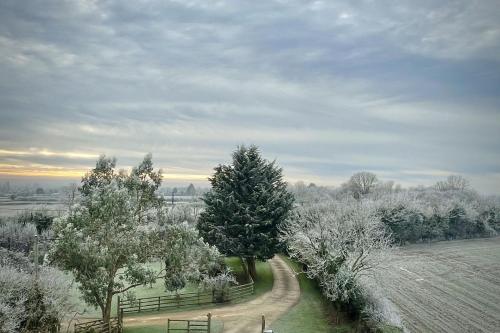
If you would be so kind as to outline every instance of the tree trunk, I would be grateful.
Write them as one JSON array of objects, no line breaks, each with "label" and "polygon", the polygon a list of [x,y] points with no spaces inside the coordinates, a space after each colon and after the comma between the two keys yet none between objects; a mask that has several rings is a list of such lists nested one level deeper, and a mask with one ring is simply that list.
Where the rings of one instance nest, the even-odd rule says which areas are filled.
[{"label": "tree trunk", "polygon": [[248,269],[248,274],[255,282],[257,278],[255,258],[251,257],[245,257]]},{"label": "tree trunk", "polygon": [[240,262],[243,269],[244,273],[247,278],[250,276],[247,268],[247,265],[244,258],[242,257],[240,257]]},{"label": "tree trunk", "polygon": [[112,298],[113,294],[109,292],[106,298],[106,302],[103,309],[102,314],[102,319],[105,323],[109,323],[111,315],[112,302]]}]

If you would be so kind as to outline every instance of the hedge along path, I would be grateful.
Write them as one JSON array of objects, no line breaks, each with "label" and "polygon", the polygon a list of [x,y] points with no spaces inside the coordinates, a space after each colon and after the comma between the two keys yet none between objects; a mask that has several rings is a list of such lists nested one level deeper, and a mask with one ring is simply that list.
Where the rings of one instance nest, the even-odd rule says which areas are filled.
[{"label": "hedge along path", "polygon": [[211,312],[213,320],[222,321],[224,324],[224,333],[251,333],[260,332],[261,326],[261,316],[265,314],[266,320],[266,326],[272,328],[272,323],[297,303],[300,296],[300,287],[297,279],[293,271],[282,258],[276,256],[269,261],[274,278],[274,282],[272,290],[248,302],[231,305],[232,304],[211,308],[205,308],[201,310],[192,310],[183,312],[167,313],[136,317],[125,317],[123,321],[125,327],[155,325],[164,325],[168,318],[173,319],[205,319],[208,312]]}]

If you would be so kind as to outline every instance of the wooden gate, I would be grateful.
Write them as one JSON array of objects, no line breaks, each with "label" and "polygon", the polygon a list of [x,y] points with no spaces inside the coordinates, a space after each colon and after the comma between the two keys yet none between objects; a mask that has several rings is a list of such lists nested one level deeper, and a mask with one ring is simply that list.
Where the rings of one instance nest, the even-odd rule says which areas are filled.
[{"label": "wooden gate", "polygon": [[207,313],[207,320],[180,320],[168,319],[167,326],[167,333],[211,333],[211,313]]}]

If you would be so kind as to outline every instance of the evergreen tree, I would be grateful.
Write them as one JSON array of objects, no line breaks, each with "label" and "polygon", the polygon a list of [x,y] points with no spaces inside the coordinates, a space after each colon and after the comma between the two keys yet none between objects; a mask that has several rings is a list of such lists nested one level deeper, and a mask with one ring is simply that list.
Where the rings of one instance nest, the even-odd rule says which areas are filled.
[{"label": "evergreen tree", "polygon": [[265,260],[273,257],[277,251],[278,243],[278,227],[288,216],[293,206],[294,198],[292,194],[287,191],[287,185],[282,176],[282,169],[276,166],[275,162],[270,162],[262,158],[257,147],[253,145],[249,147],[241,146],[233,153],[233,160],[231,165],[220,165],[216,167],[213,177],[209,179],[213,188],[204,197],[207,208],[200,216],[198,227],[200,233],[208,243],[216,245],[223,254],[234,256],[239,256],[246,261],[248,268],[247,272],[252,278],[256,278],[255,259]]}]

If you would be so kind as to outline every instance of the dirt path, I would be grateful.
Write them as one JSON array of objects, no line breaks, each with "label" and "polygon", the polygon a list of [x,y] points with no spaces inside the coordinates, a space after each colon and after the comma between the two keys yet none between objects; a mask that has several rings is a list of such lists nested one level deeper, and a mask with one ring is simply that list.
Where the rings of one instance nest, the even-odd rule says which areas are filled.
[{"label": "dirt path", "polygon": [[193,310],[182,312],[159,314],[154,314],[147,316],[125,318],[124,323],[125,327],[150,325],[162,325],[166,323],[167,318],[176,319],[205,319],[207,313],[211,311],[213,320],[223,321],[224,325],[224,333],[256,333],[260,332],[261,324],[261,316],[265,314],[267,326],[270,327],[270,324],[287,311],[298,302],[300,294],[300,288],[297,279],[285,261],[276,255],[274,258],[269,261],[274,277],[274,284],[272,290],[248,302],[234,305],[221,306],[208,309],[198,310]]}]

